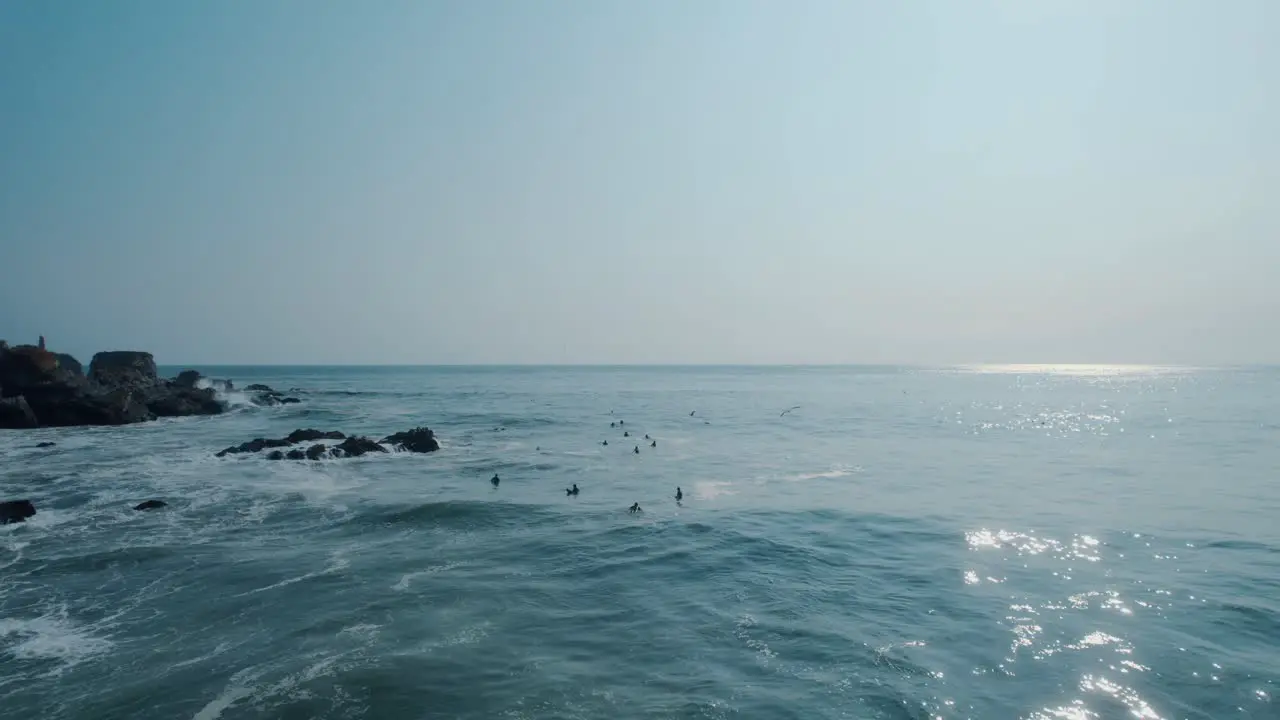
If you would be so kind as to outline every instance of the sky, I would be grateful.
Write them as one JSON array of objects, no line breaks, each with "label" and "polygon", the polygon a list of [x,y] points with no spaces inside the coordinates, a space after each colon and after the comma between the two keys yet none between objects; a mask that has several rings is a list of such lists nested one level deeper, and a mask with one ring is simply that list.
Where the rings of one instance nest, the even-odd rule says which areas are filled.
[{"label": "sky", "polygon": [[0,2],[0,339],[48,344],[86,360],[99,349],[149,349],[162,364],[1065,363],[1280,364],[1280,4],[1273,0],[797,0],[458,0],[206,2]]}]

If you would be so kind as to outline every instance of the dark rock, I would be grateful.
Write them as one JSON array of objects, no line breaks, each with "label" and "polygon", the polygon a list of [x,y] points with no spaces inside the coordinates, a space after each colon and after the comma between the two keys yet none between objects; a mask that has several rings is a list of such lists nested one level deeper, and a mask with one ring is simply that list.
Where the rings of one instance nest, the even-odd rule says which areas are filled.
[{"label": "dark rock", "polygon": [[163,501],[154,499],[152,500],[145,501],[132,508],[136,511],[143,511],[157,509],[166,507],[167,503]]},{"label": "dark rock", "polygon": [[173,382],[175,386],[183,388],[196,388],[198,382],[202,376],[198,371],[192,370],[184,370],[177,375]]},{"label": "dark rock", "polygon": [[212,388],[201,388],[181,386],[175,383],[158,385],[146,391],[144,401],[148,410],[157,417],[173,417],[221,414],[226,408],[217,398],[216,393]]},{"label": "dark rock", "polygon": [[76,358],[69,354],[61,353],[55,353],[59,368],[75,376],[84,377],[84,372],[82,364]]},{"label": "dark rock", "polygon": [[323,439],[345,439],[345,435],[338,431],[322,431],[314,429],[297,429],[284,438],[276,439],[258,438],[240,445],[229,447],[217,453],[217,457],[223,457],[229,454],[253,453],[270,448],[283,448],[302,442],[308,442]]},{"label": "dark rock", "polygon": [[289,434],[285,439],[290,444],[301,442],[306,442],[324,439],[332,439],[341,440],[347,438],[342,432],[336,431],[322,431],[314,429],[297,429]]},{"label": "dark rock", "polygon": [[250,401],[256,405],[261,406],[272,407],[285,404],[293,404],[302,402],[297,398],[285,396],[281,393],[263,384],[252,384],[243,389],[251,395]]},{"label": "dark rock", "polygon": [[49,384],[27,389],[25,397],[41,426],[120,425],[152,420],[155,416],[148,408],[141,392],[124,388],[108,390],[79,386]]},{"label": "dark rock", "polygon": [[155,361],[151,353],[134,351],[111,351],[97,353],[93,358],[90,365],[89,379],[102,386],[113,388],[148,388],[157,384],[159,380],[157,374]]},{"label": "dark rock", "polygon": [[366,437],[357,436],[349,437],[340,444],[334,448],[335,452],[343,456],[352,457],[358,457],[371,452],[388,452],[386,448],[374,441]]},{"label": "dark rock", "polygon": [[56,446],[56,442],[47,441],[38,443],[35,447],[40,448],[47,448]]},{"label": "dark rock", "polygon": [[323,444],[316,444],[307,449],[305,453],[306,458],[310,460],[319,460],[326,456],[328,451],[326,446]]},{"label": "dark rock", "polygon": [[25,394],[28,389],[51,385],[66,385],[79,386],[85,384],[84,378],[69,370],[61,368],[57,358],[54,354],[30,345],[21,345],[16,347],[0,349],[0,390],[4,397],[12,397]]},{"label": "dark rock", "polygon": [[306,454],[303,450],[299,449],[292,449],[286,453],[286,458],[292,460],[302,460],[307,458]]},{"label": "dark rock", "polygon": [[282,451],[276,450],[266,455],[266,460],[282,460],[285,458],[285,454]]},{"label": "dark rock", "polygon": [[217,453],[217,457],[222,457],[229,454],[250,453],[258,452],[264,449],[271,448],[287,447],[293,443],[285,439],[276,439],[258,438],[237,446],[229,447]]},{"label": "dark rock", "polygon": [[154,360],[148,352],[112,352],[95,354],[87,379],[75,358],[49,352],[30,345],[0,350],[0,390],[5,398],[23,397],[29,413],[14,402],[0,409],[0,427],[32,427],[32,416],[38,426],[118,425],[150,420],[158,416],[205,415],[223,412],[224,408],[211,391],[160,380],[156,377]]},{"label": "dark rock", "polygon": [[432,431],[426,427],[419,427],[411,430],[397,433],[387,437],[381,442],[412,452],[425,453],[437,451],[440,447]]},{"label": "dark rock", "polygon": [[0,501],[0,524],[4,524],[22,522],[36,514],[36,509],[30,500]]},{"label": "dark rock", "polygon": [[39,421],[23,395],[11,398],[0,398],[0,428],[9,429],[27,429],[39,427]]}]

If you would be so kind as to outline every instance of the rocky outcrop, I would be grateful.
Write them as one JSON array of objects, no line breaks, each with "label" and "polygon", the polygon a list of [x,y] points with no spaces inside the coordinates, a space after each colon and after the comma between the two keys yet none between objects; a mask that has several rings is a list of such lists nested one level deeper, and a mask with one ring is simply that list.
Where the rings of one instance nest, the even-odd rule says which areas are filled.
[{"label": "rocky outcrop", "polygon": [[23,395],[11,398],[0,398],[0,428],[17,429],[26,429],[39,427],[39,421]]},{"label": "rocky outcrop", "polygon": [[378,443],[366,437],[358,436],[349,437],[342,443],[335,447],[333,451],[336,457],[358,457],[370,453],[385,453],[389,451]]},{"label": "rocky outcrop", "polygon": [[6,501],[0,502],[0,524],[5,524],[22,522],[36,514],[36,510],[31,500],[25,500]]},{"label": "rocky outcrop", "polygon": [[89,378],[100,386],[110,388],[147,388],[159,383],[155,361],[151,353],[132,351],[110,351],[97,353],[93,358],[90,365]]},{"label": "rocky outcrop", "polygon": [[202,376],[198,371],[192,370],[184,370],[177,375],[173,381],[175,386],[185,388],[196,388],[198,382]]},{"label": "rocky outcrop", "polygon": [[256,439],[234,446],[229,447],[217,453],[216,457],[224,457],[230,454],[255,453],[265,449],[271,448],[286,447],[291,444],[287,440],[281,439],[276,439],[256,438]]},{"label": "rocky outcrop", "polygon": [[158,391],[148,392],[145,403],[148,409],[157,417],[179,417],[199,415],[213,415],[222,413],[225,408],[212,389],[188,388],[173,386],[159,386]]},{"label": "rocky outcrop", "polygon": [[250,400],[256,405],[269,407],[278,405],[299,403],[302,401],[295,397],[289,397],[265,384],[255,383],[245,387],[244,392],[250,394]]},{"label": "rocky outcrop", "polygon": [[147,421],[159,417],[218,414],[225,409],[213,390],[196,388],[186,382],[158,379],[154,360],[150,353],[126,351],[97,353],[91,362],[88,377],[72,356],[55,354],[33,345],[0,349],[0,428],[10,429],[49,426],[118,425]]},{"label": "rocky outcrop", "polygon": [[[349,457],[358,457],[372,453],[386,453],[390,451],[387,446],[406,452],[425,453],[437,451],[440,446],[430,428],[420,427],[391,435],[379,442],[365,436],[347,436],[337,431],[323,431],[312,429],[297,429],[284,438],[274,439],[260,438],[235,446],[229,447],[217,453],[218,458],[234,454],[258,453],[264,450],[272,451],[261,456],[269,460],[318,460],[328,457],[340,458]],[[332,447],[322,443],[313,444],[305,450],[293,446],[322,439],[344,440]]]},{"label": "rocky outcrop", "polygon": [[322,431],[314,429],[299,429],[290,433],[285,439],[291,444],[326,439],[344,440],[347,436],[343,433],[338,431]]},{"label": "rocky outcrop", "polygon": [[304,442],[309,442],[322,439],[346,439],[345,434],[337,431],[322,431],[314,429],[297,429],[284,438],[276,439],[258,438],[236,446],[229,447],[217,453],[216,457],[224,457],[230,454],[254,453],[271,448],[281,448]]},{"label": "rocky outcrop", "polygon": [[432,431],[426,427],[419,427],[408,431],[400,432],[384,438],[382,442],[397,448],[413,452],[424,453],[437,451],[440,447]]},{"label": "rocky outcrop", "polygon": [[71,355],[63,353],[55,353],[55,357],[58,362],[59,368],[66,371],[71,374],[76,376],[83,377],[84,373],[83,367],[79,361]]}]

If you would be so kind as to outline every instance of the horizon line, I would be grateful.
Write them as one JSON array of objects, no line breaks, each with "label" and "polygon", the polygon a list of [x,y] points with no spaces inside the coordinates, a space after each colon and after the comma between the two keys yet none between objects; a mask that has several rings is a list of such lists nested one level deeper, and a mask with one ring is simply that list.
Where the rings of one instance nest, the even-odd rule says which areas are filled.
[{"label": "horizon line", "polygon": [[335,363],[309,362],[287,363],[203,362],[191,363],[157,362],[158,367],[187,367],[286,368],[293,367],[316,368],[324,367],[337,368],[617,368],[696,367],[816,368],[871,367],[940,368],[1044,368],[1059,367],[1082,368],[1168,368],[1195,369],[1278,367],[1280,362],[1198,363],[1166,362],[1155,363],[1133,362],[966,362],[944,363],[893,362],[786,363],[698,362],[616,363],[517,363],[487,362],[465,363]]}]

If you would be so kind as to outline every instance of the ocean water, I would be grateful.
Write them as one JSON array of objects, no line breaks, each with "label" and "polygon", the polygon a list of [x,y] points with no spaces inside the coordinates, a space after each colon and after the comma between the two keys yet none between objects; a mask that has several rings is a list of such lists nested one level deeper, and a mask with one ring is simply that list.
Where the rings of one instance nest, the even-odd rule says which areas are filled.
[{"label": "ocean water", "polygon": [[[7,718],[902,718],[1155,719],[1280,717],[1280,370],[1050,367],[902,368],[262,368],[202,368],[207,374],[297,390],[301,405],[236,411],[129,427],[0,432],[0,499],[32,498],[40,513],[27,523],[0,527],[0,716]],[[213,456],[225,446],[306,426],[381,435],[421,424],[437,430],[442,451],[309,463]],[[155,497],[171,503],[164,511],[135,514],[130,506]]]}]

